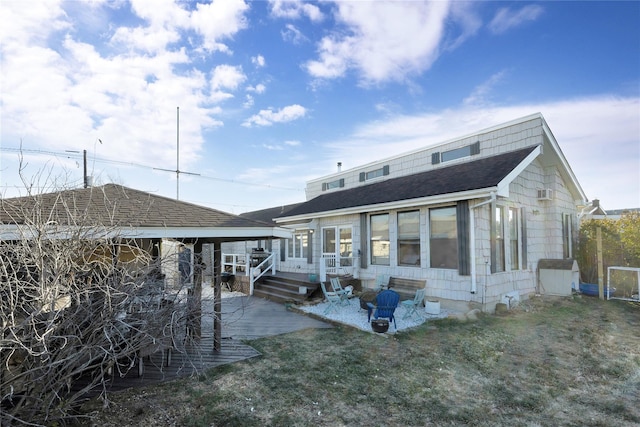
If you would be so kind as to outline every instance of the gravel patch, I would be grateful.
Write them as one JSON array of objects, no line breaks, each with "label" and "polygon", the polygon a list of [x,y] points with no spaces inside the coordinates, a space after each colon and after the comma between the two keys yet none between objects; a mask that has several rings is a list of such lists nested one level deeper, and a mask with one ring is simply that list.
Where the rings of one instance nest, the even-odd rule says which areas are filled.
[{"label": "gravel patch", "polygon": [[[307,305],[296,307],[301,311],[326,319],[329,321],[339,323],[373,333],[371,326],[367,319],[367,311],[360,308],[358,299],[351,299],[349,305],[339,306],[337,311],[332,309],[328,312],[329,303],[323,302],[313,305]],[[418,312],[410,317],[402,319],[406,312],[404,307],[398,307],[395,312],[395,321],[397,329],[391,323],[387,334],[393,334],[398,331],[409,329],[418,326],[431,319],[440,319],[448,317],[449,313],[445,310],[441,310],[440,315],[431,315],[419,310]]]}]

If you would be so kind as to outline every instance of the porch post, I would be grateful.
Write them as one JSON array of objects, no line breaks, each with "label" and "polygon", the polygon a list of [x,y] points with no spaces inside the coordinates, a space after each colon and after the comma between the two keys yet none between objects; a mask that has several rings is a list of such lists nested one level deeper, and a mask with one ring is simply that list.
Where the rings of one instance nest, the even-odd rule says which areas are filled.
[{"label": "porch post", "polygon": [[187,321],[190,337],[197,341],[201,339],[202,308],[201,303],[203,273],[202,247],[202,243],[196,243],[193,248],[194,253],[192,271],[193,279],[193,287],[188,290],[188,310]]},{"label": "porch post", "polygon": [[214,261],[213,272],[214,294],[214,317],[213,321],[214,327],[213,348],[213,352],[221,352],[221,338],[222,334],[221,325],[222,320],[221,309],[221,267],[222,261],[221,244],[213,242],[212,247],[213,245]]}]

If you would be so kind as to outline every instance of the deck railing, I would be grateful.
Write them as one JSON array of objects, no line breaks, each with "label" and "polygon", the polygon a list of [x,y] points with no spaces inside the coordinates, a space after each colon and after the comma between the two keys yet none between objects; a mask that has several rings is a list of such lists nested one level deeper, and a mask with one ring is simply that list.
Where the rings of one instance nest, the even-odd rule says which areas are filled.
[{"label": "deck railing", "polygon": [[250,295],[253,295],[254,289],[254,283],[261,277],[265,274],[270,271],[274,276],[276,272],[275,253],[271,253],[269,256],[264,259],[261,263],[254,267],[249,267],[250,287]]},{"label": "deck railing", "polygon": [[269,272],[274,275],[276,272],[275,253],[269,254],[262,262],[255,266],[251,267],[251,257],[247,254],[234,254],[222,253],[222,271],[229,272],[235,275],[239,272],[243,272],[249,277],[250,285],[250,295],[253,295],[254,283],[261,277]]},{"label": "deck railing", "polygon": [[339,276],[350,275],[355,278],[359,278],[359,257],[338,257],[334,254],[323,254],[320,260],[320,280],[324,282],[327,278],[328,275],[337,275]]},{"label": "deck railing", "polygon": [[230,267],[231,273],[235,275],[239,271],[245,272],[246,275],[248,270],[247,266],[249,257],[245,254],[228,254],[222,253],[222,271],[228,271],[226,267]]}]

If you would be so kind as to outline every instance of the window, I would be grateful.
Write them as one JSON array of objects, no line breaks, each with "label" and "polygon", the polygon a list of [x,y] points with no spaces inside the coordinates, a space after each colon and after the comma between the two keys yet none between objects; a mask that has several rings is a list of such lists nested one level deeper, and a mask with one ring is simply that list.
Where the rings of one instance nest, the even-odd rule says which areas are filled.
[{"label": "window", "polygon": [[436,208],[430,210],[430,264],[431,268],[458,269],[458,252],[457,229],[456,207],[446,207],[444,208]]},{"label": "window", "polygon": [[390,265],[390,259],[389,254],[390,250],[389,231],[389,214],[380,214],[376,215],[371,215],[370,219],[371,241],[371,263],[374,265]]},{"label": "window", "polygon": [[340,242],[339,240],[340,262],[340,266],[353,266],[353,259],[352,261],[353,254],[353,248],[351,228],[340,228],[339,230]]},{"label": "window", "polygon": [[505,272],[505,252],[504,223],[504,207],[498,206],[495,209],[495,239],[496,243],[495,252],[496,256],[495,263],[495,272]]},{"label": "window", "polygon": [[455,160],[461,158],[479,154],[480,152],[480,145],[479,141],[476,143],[455,149],[447,151],[441,152],[437,152],[432,154],[432,164],[437,164],[441,162],[445,162]]},{"label": "window", "polygon": [[386,165],[381,168],[366,172],[361,172],[359,175],[359,181],[362,182],[373,179],[388,175],[389,175],[389,165]]},{"label": "window", "polygon": [[308,240],[307,231],[295,232],[293,239],[288,239],[288,258],[308,258]]},{"label": "window", "polygon": [[417,209],[416,211],[404,212],[398,213],[398,265],[411,266],[420,266],[420,213]]},{"label": "window", "polygon": [[322,191],[324,191],[332,189],[344,187],[345,183],[344,179],[343,178],[329,182],[323,183],[322,186]]},{"label": "window", "polygon": [[378,169],[376,170],[367,172],[366,175],[365,179],[368,180],[376,178],[383,176],[383,171],[382,169]]},{"label": "window", "polygon": [[519,247],[519,236],[518,229],[519,231],[518,209],[514,208],[509,208],[509,215],[508,222],[510,249],[510,264],[511,270],[520,270],[520,263],[519,256],[520,252]]},{"label": "window", "polygon": [[562,226],[563,248],[563,258],[571,258],[573,253],[572,242],[572,218],[570,214],[562,214]]}]

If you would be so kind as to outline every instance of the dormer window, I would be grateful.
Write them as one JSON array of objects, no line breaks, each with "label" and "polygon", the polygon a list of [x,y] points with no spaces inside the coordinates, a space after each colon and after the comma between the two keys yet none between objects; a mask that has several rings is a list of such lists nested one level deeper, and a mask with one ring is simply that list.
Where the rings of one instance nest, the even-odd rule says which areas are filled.
[{"label": "dormer window", "polygon": [[339,179],[330,182],[322,183],[322,191],[324,191],[332,189],[344,187],[344,179]]},{"label": "dormer window", "polygon": [[480,145],[479,141],[477,142],[466,146],[451,150],[440,152],[432,153],[432,164],[437,164],[475,155],[479,154],[480,150]]},{"label": "dormer window", "polygon": [[365,172],[361,172],[359,176],[359,181],[362,182],[377,178],[384,176],[389,175],[389,165],[386,165],[381,168]]}]

